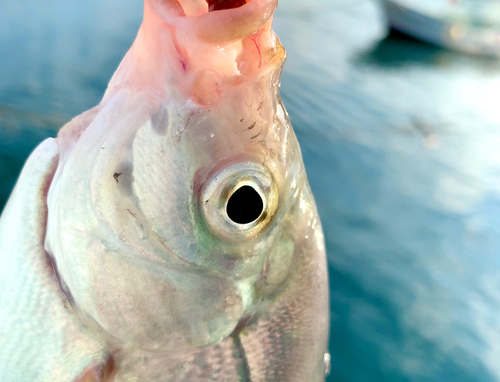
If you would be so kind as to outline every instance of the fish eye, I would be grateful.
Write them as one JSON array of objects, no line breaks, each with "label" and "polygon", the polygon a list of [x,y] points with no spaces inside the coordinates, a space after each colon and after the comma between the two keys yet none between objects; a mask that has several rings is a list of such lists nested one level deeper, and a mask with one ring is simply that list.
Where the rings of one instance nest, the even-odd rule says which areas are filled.
[{"label": "fish eye", "polygon": [[210,176],[209,180],[202,191],[200,203],[202,207],[202,214],[210,229],[223,239],[237,241],[246,240],[256,236],[270,223],[276,211],[278,203],[278,194],[275,182],[271,174],[267,168],[255,162],[240,162],[226,167]]}]

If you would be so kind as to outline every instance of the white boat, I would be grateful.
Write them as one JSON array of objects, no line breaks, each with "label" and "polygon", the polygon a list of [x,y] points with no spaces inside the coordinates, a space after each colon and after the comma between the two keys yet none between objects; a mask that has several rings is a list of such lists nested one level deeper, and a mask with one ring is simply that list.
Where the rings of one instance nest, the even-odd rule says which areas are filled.
[{"label": "white boat", "polygon": [[394,29],[430,43],[469,53],[500,57],[500,1],[494,0],[383,0],[391,26]]}]

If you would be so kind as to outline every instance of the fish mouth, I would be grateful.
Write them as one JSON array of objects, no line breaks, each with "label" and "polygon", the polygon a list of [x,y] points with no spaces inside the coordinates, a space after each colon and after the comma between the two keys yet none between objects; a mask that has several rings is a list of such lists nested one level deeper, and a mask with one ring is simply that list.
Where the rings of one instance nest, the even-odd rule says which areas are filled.
[{"label": "fish mouth", "polygon": [[231,9],[240,7],[249,2],[249,0],[205,0],[208,4],[208,10],[209,12],[221,10]]},{"label": "fish mouth", "polygon": [[195,34],[202,41],[213,44],[232,42],[249,36],[256,32],[266,24],[272,16],[277,6],[277,0],[199,0],[195,1],[183,0],[146,0],[146,2],[156,14],[161,19],[166,23]]}]

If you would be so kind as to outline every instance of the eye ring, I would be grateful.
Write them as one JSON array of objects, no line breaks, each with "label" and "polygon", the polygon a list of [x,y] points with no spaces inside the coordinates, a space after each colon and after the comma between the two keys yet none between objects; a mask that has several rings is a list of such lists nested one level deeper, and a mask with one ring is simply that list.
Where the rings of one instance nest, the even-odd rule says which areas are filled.
[{"label": "eye ring", "polygon": [[[232,241],[248,240],[256,236],[264,230],[272,219],[277,210],[278,202],[278,193],[275,181],[270,171],[259,163],[248,161],[233,164],[224,168],[211,176],[209,181],[202,190],[200,203],[204,219],[211,230],[221,238]],[[254,193],[253,198],[260,197],[262,204],[261,211],[248,211],[254,218],[247,222],[238,223],[238,219],[232,218],[228,212],[228,206],[232,197],[240,191],[244,190],[246,187],[250,187]]]}]

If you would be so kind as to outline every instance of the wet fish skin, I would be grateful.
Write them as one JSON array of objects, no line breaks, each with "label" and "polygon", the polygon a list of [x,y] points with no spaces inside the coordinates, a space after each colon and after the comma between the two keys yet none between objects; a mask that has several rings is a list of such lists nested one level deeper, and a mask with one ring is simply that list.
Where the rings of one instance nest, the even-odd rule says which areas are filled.
[{"label": "wet fish skin", "polygon": [[[285,52],[271,29],[275,0],[253,0],[238,8],[207,13],[205,1],[177,3],[146,0],[144,20],[135,43],[116,72],[100,105],[74,119],[60,131],[57,140],[44,143],[29,161],[0,223],[0,242],[11,243],[10,228],[30,218],[31,225],[18,229],[18,247],[0,246],[2,259],[36,259],[29,276],[11,269],[12,284],[0,317],[20,314],[19,309],[39,307],[28,320],[26,341],[14,324],[0,321],[5,346],[16,347],[21,352],[39,341],[60,344],[56,350],[45,353],[31,352],[32,365],[44,365],[49,374],[34,374],[6,362],[0,369],[14,380],[38,381],[104,379],[103,374],[116,381],[324,381],[328,326],[328,288],[324,242],[320,222],[304,170],[299,147],[278,92]],[[252,227],[235,226],[220,217],[231,182],[237,187],[245,181],[259,189],[265,205],[264,212]],[[23,293],[33,296],[20,307],[12,303],[12,297]],[[49,333],[36,330],[39,322],[54,322]],[[58,308],[58,315],[45,317],[47,306]],[[57,273],[56,281],[45,257],[49,256]],[[32,210],[20,217],[21,206]],[[29,207],[22,206],[23,200],[31,200]]]},{"label": "wet fish skin", "polygon": [[44,238],[47,215],[46,198],[48,187],[57,167],[58,159],[58,150],[55,140],[49,139],[41,144],[27,161],[14,190],[0,218],[0,370],[1,380],[5,382],[46,381],[66,381],[76,379],[88,365],[105,363],[109,356],[104,343],[90,333],[72,312],[60,290],[51,265],[44,250]]}]

